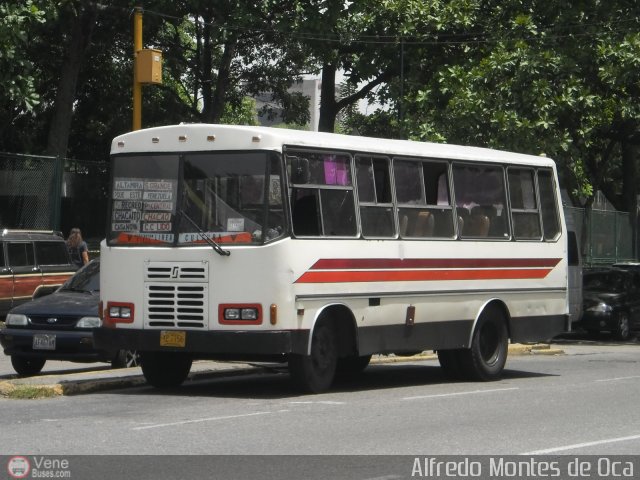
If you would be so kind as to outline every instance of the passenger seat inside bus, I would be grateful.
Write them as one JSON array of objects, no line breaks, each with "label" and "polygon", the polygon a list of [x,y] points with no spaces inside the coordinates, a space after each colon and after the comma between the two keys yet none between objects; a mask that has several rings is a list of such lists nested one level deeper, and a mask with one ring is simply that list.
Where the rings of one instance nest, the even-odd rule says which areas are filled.
[{"label": "passenger seat inside bus", "polygon": [[406,237],[429,237],[433,236],[434,228],[434,216],[429,211],[421,210],[416,213],[414,212],[402,216],[400,224],[400,228],[401,236]]},{"label": "passenger seat inside bus", "polygon": [[491,223],[489,216],[480,208],[475,207],[463,222],[463,235],[471,237],[488,237]]}]

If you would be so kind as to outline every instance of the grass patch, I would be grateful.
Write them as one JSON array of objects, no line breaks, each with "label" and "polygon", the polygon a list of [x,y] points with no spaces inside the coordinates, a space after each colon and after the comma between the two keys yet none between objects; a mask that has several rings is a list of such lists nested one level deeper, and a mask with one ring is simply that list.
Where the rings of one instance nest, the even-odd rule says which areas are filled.
[{"label": "grass patch", "polygon": [[53,385],[49,386],[45,385],[18,385],[7,382],[0,382],[0,396],[1,396],[11,399],[33,399],[50,398],[61,395],[63,394],[61,387],[57,385]]}]

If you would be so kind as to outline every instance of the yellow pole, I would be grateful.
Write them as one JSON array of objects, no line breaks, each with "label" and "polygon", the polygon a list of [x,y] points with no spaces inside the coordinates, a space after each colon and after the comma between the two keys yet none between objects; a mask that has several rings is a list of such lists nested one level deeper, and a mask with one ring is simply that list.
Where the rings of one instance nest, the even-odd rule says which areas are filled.
[{"label": "yellow pole", "polygon": [[135,7],[133,32],[134,48],[134,64],[133,87],[133,119],[132,130],[137,130],[141,129],[142,90],[142,87],[137,78],[137,65],[136,61],[138,53],[142,48],[142,22],[143,10],[141,6]]}]

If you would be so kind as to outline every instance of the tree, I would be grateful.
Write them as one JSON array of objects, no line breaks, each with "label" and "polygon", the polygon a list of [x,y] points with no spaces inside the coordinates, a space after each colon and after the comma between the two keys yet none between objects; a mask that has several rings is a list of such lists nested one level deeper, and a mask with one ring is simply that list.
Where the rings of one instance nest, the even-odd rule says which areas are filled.
[{"label": "tree", "polygon": [[76,91],[79,73],[83,63],[85,53],[90,43],[92,33],[96,24],[98,13],[98,6],[92,2],[73,1],[66,5],[67,14],[71,17],[70,35],[65,50],[65,57],[62,63],[52,117],[49,130],[46,151],[49,155],[62,157],[66,157],[71,126],[73,107],[76,97]]},{"label": "tree", "polygon": [[[591,0],[569,8],[552,2],[486,2],[476,18],[475,28],[484,33],[473,41],[459,38],[471,55],[453,57],[428,78],[416,80],[407,97],[416,107],[411,113],[410,125],[412,137],[509,149],[551,156],[557,161],[565,183],[574,197],[590,197],[595,189],[602,189],[618,208],[626,210],[635,205],[634,147],[638,144],[639,114],[637,72],[640,59],[640,40],[635,27],[640,20],[637,2],[622,0],[603,2]],[[626,167],[630,176],[620,175]]]},{"label": "tree", "polygon": [[0,146],[4,141],[12,136],[12,125],[20,116],[28,114],[39,103],[40,98],[35,85],[34,74],[35,66],[29,57],[22,54],[31,39],[28,33],[33,25],[44,22],[45,13],[39,8],[34,0],[18,1],[3,2],[0,7],[0,62]]}]

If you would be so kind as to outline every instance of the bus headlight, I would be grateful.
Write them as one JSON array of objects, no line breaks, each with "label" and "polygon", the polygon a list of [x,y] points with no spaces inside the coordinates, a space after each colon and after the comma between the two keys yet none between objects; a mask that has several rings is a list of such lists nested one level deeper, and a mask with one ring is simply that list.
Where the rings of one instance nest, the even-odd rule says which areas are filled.
[{"label": "bus headlight", "polygon": [[134,303],[107,302],[106,317],[103,324],[107,327],[111,327],[118,323],[134,323]]},{"label": "bus headlight", "polygon": [[219,305],[219,319],[220,323],[260,324],[262,321],[262,309],[259,304],[239,305]]}]

